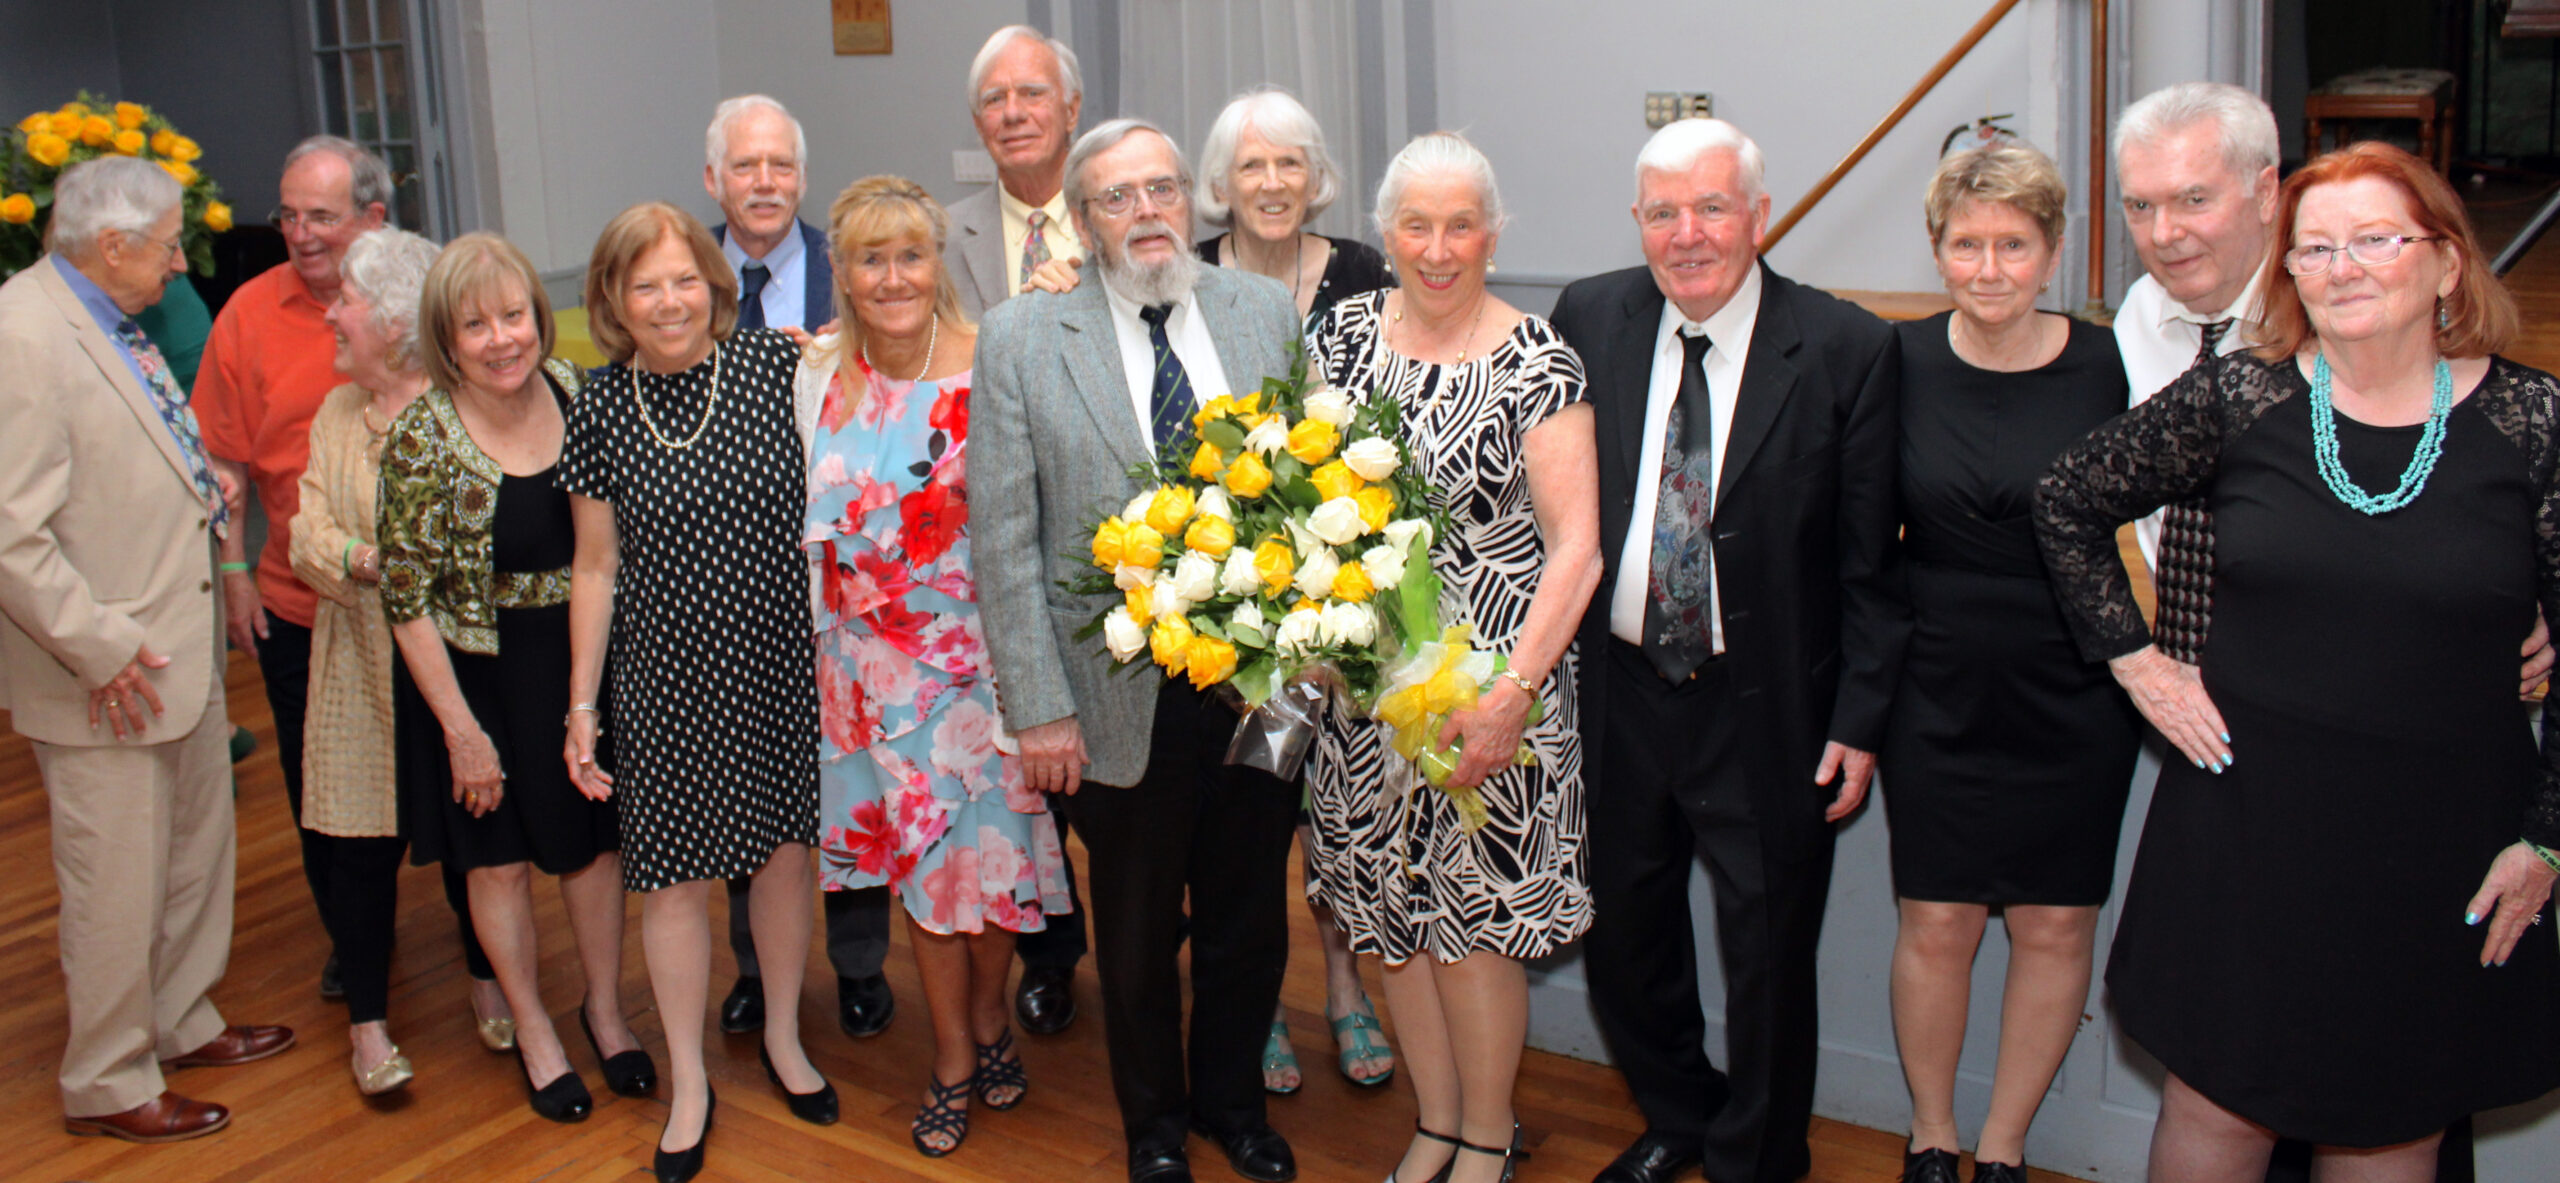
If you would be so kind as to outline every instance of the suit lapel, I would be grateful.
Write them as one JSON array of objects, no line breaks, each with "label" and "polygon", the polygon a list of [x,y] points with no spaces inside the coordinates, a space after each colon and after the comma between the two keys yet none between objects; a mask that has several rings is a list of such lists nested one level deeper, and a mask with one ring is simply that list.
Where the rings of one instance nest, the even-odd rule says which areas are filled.
[{"label": "suit lapel", "polygon": [[1651,475],[1642,473],[1642,455],[1654,360],[1653,350],[1666,300],[1648,271],[1636,273],[1622,303],[1623,317],[1616,325],[1608,354],[1620,368],[1616,376],[1614,436],[1625,471],[1643,480]]},{"label": "suit lapel", "polygon": [[1144,442],[1148,437],[1132,405],[1116,332],[1098,275],[1089,277],[1074,291],[1060,298],[1059,322],[1064,332],[1067,367],[1077,389],[1105,440],[1123,467],[1148,462],[1154,458]]},{"label": "suit lapel", "polygon": [[164,458],[192,494],[202,499],[191,468],[160,412],[152,395],[144,387],[114,340],[106,333],[55,269],[49,255],[39,260],[38,283],[63,315],[79,344]]},{"label": "suit lapel", "polygon": [[833,301],[834,289],[832,262],[826,237],[804,221],[796,224],[805,245],[803,326],[813,331],[835,318]]},{"label": "suit lapel", "polygon": [[990,187],[984,223],[974,219],[962,225],[963,237],[958,253],[985,305],[990,309],[1012,295],[1012,287],[1004,273],[1001,197]]},{"label": "suit lapel", "polygon": [[1800,341],[1791,303],[1782,289],[1780,280],[1762,264],[1761,303],[1719,470],[1717,503],[1721,505],[1781,414],[1796,385],[1797,372],[1790,358]]}]

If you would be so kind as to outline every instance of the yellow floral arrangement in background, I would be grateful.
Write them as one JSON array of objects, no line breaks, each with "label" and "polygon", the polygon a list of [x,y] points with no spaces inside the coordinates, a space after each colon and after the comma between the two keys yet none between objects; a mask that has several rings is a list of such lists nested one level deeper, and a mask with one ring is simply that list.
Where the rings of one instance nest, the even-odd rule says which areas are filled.
[{"label": "yellow floral arrangement in background", "polygon": [[143,104],[98,98],[84,91],[59,109],[34,112],[19,120],[0,141],[0,279],[16,273],[41,258],[55,182],[65,168],[106,155],[133,156],[156,163],[183,186],[182,247],[196,272],[212,274],[211,237],[233,227],[233,212],[221,199],[220,187],[200,170],[201,147]]}]

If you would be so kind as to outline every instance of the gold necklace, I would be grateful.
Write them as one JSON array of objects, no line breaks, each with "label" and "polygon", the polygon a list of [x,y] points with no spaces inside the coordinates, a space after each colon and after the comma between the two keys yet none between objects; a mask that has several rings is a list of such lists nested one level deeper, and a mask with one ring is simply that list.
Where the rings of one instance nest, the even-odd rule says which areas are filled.
[{"label": "gold necklace", "polygon": [[[1478,308],[1467,333],[1460,341],[1454,361],[1448,364],[1454,367],[1466,365],[1467,348],[1479,330],[1486,306],[1490,301],[1489,293],[1482,293],[1479,298]],[[1397,309],[1390,314],[1391,325],[1400,325],[1404,318],[1404,297],[1400,291],[1397,295]]]},{"label": "gold necklace", "polygon": [[635,360],[631,368],[635,400],[645,427],[661,447],[680,451],[690,448],[703,436],[718,404],[720,392],[719,381],[720,357],[716,342],[711,352],[710,388],[702,416],[692,434],[681,442],[671,441],[656,425],[643,389],[642,377],[646,371]]}]

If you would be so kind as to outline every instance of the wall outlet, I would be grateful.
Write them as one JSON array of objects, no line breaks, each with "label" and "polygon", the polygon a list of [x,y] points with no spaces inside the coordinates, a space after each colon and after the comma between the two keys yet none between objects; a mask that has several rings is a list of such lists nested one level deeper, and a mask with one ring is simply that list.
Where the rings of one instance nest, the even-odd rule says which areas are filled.
[{"label": "wall outlet", "polygon": [[1645,99],[1645,122],[1649,129],[1659,129],[1680,119],[1694,117],[1713,118],[1713,95],[1709,92],[1648,92]]},{"label": "wall outlet", "polygon": [[953,170],[955,182],[965,184],[992,184],[997,179],[995,166],[990,155],[981,148],[953,150]]}]

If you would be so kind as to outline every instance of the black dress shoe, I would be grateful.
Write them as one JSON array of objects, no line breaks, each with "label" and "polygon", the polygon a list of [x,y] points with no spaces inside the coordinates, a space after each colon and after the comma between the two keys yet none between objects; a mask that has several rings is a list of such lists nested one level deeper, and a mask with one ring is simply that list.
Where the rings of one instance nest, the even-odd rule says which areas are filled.
[{"label": "black dress shoe", "polygon": [[1067,969],[1025,966],[1015,1000],[1017,1017],[1026,1030],[1038,1035],[1053,1035],[1064,1031],[1076,1018],[1077,1006],[1071,989],[1072,971]]},{"label": "black dress shoe", "polygon": [[1133,1148],[1129,1153],[1128,1180],[1132,1183],[1192,1183],[1193,1177],[1183,1150],[1179,1148],[1170,1149],[1140,1150]]},{"label": "black dress shoe", "polygon": [[522,1055],[519,1050],[519,1075],[524,1080],[531,1108],[542,1117],[557,1123],[572,1123],[582,1121],[590,1115],[593,1103],[591,1094],[573,1067],[538,1088],[523,1071]]},{"label": "black dress shoe", "polygon": [[704,1166],[707,1143],[716,1112],[716,1091],[707,1090],[706,1111],[703,1129],[693,1145],[685,1150],[673,1152],[659,1149],[654,1153],[653,1170],[659,1183],[687,1183],[701,1172]]},{"label": "black dress shoe", "polygon": [[2026,1183],[2027,1178],[2023,1166],[1978,1160],[1973,1178],[1973,1183]]},{"label": "black dress shoe", "polygon": [[839,1118],[839,1097],[831,1082],[822,1081],[820,1088],[807,1093],[793,1093],[780,1076],[770,1057],[769,1050],[759,1044],[759,1057],[770,1081],[785,1098],[787,1106],[794,1116],[804,1122],[816,1125],[833,1125]]},{"label": "black dress shoe", "polygon": [[1193,1128],[1219,1145],[1235,1172],[1257,1183],[1285,1183],[1296,1178],[1297,1170],[1292,1152],[1286,1140],[1267,1124],[1225,1134],[1196,1123]]},{"label": "black dress shoe", "polygon": [[582,1002],[578,1010],[582,1029],[599,1062],[611,1091],[621,1096],[640,1097],[654,1092],[656,1082],[654,1061],[644,1048],[637,1048],[608,1057],[604,1052],[588,1017],[585,1006]]},{"label": "black dress shoe", "polygon": [[1915,1152],[1905,1149],[1901,1183],[1960,1183],[1960,1161],[1956,1152],[1933,1148]]},{"label": "black dress shoe", "polygon": [[760,976],[741,976],[724,999],[719,1010],[719,1023],[722,1031],[729,1034],[744,1034],[760,1031],[765,1023],[765,1006]]},{"label": "black dress shoe", "polygon": [[345,996],[341,964],[338,954],[333,951],[324,965],[319,978],[319,995],[325,1000],[333,1001],[342,1000]]},{"label": "black dress shoe", "polygon": [[855,1038],[867,1038],[881,1034],[894,1016],[895,998],[884,975],[875,974],[864,978],[838,977],[839,1025],[846,1035]]},{"label": "black dress shoe", "polygon": [[1649,1130],[1595,1177],[1593,1183],[1669,1183],[1685,1170],[1701,1164],[1702,1152],[1699,1144]]}]

